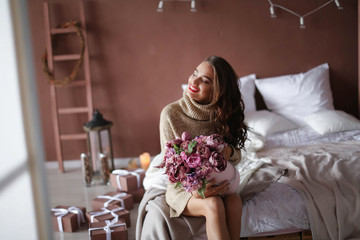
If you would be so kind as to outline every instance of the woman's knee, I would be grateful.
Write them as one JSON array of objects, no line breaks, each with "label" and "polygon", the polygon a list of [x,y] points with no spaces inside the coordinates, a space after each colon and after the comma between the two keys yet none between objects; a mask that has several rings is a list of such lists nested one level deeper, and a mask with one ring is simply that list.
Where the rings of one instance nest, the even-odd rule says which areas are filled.
[{"label": "woman's knee", "polygon": [[210,197],[209,197],[205,199],[204,198],[205,202],[204,207],[206,212],[212,214],[218,214],[224,212],[225,209],[223,200],[220,197],[214,196]]}]

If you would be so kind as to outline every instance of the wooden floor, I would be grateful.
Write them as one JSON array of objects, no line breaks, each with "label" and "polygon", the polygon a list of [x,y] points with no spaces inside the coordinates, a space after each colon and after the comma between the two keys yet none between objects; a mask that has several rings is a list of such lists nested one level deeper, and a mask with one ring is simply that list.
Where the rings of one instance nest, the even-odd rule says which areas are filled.
[{"label": "wooden floor", "polygon": [[290,234],[278,235],[262,237],[255,237],[241,238],[241,240],[312,240],[312,238],[311,231],[304,231],[302,232],[294,233]]}]

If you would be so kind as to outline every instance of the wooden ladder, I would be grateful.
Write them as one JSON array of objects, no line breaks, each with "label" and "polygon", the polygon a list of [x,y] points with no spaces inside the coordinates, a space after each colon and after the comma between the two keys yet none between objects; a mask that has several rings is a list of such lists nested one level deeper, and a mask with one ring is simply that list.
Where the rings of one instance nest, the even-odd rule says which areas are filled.
[{"label": "wooden ladder", "polygon": [[[62,134],[61,131],[59,121],[59,115],[64,114],[81,114],[88,113],[88,119],[91,119],[93,112],[92,94],[89,63],[89,56],[87,44],[87,38],[84,5],[83,0],[80,0],[80,17],[81,29],[84,40],[85,48],[83,58],[84,80],[79,80],[73,81],[66,85],[67,88],[76,88],[85,87],[86,97],[86,106],[80,107],[75,107],[59,108],[57,96],[57,87],[50,83],[50,91],[52,114],[55,138],[56,156],[60,173],[64,173],[64,163],[62,141],[73,140],[86,140],[87,138],[86,133],[66,134]],[[57,34],[76,34],[76,29],[72,28],[52,28],[50,19],[48,2],[44,2],[43,5],[46,40],[47,60],[49,72],[54,76],[54,63],[57,61],[75,61],[80,59],[80,54],[71,54],[55,55],[53,54],[52,37]]]}]

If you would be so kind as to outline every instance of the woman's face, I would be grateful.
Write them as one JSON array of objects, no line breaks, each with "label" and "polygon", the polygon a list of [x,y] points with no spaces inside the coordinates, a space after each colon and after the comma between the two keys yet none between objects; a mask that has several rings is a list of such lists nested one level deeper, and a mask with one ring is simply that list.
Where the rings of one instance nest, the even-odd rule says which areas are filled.
[{"label": "woman's face", "polygon": [[201,104],[207,104],[211,103],[212,99],[213,90],[214,82],[214,71],[212,66],[207,62],[202,62],[201,64],[197,66],[193,73],[189,78],[188,83],[188,96],[193,99],[197,102]]}]

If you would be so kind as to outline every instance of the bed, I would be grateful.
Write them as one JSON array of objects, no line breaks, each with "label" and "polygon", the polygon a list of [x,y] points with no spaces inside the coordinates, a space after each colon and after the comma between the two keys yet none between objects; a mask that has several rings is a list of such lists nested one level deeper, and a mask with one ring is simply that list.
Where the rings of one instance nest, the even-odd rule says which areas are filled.
[{"label": "bed", "polygon": [[[306,72],[263,79],[257,79],[255,73],[239,79],[239,86],[245,102],[245,120],[250,128],[242,159],[237,166],[241,179],[237,191],[243,199],[243,211],[241,227],[241,237],[249,237],[279,235],[310,230],[314,239],[360,239],[360,233],[360,143],[360,120],[342,111],[334,109],[329,77],[329,65],[325,63],[315,67]],[[163,160],[160,154],[153,158],[144,180],[145,194],[139,206],[136,234],[136,239],[206,239],[205,218],[184,217],[169,219],[169,208],[166,204],[164,196],[167,182],[167,178],[162,169],[155,168]],[[266,105],[266,109],[256,109],[255,90],[259,91]]]}]

